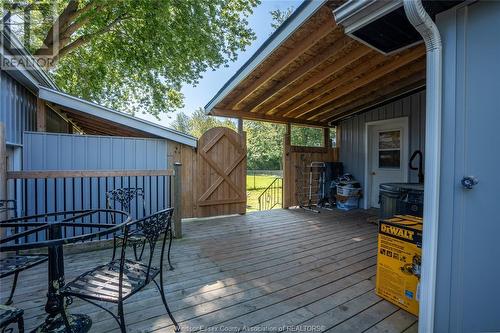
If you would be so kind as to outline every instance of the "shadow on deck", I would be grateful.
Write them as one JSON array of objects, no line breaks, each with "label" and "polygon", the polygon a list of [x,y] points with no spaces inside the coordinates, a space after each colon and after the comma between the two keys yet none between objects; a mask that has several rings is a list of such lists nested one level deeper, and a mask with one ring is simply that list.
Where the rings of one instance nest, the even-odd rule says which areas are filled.
[{"label": "shadow on deck", "polygon": [[[239,216],[184,222],[185,238],[174,241],[172,256],[175,270],[166,272],[167,300],[185,333],[207,329],[226,332],[245,331],[274,332],[284,329],[310,331],[348,332],[417,332],[416,317],[379,298],[374,292],[377,238],[377,226],[366,221],[374,215],[367,211],[333,212],[325,211],[319,214],[297,210],[283,210],[279,209]],[[129,332],[172,332],[173,328],[154,285],[151,285],[125,303],[125,317]],[[47,278],[46,267],[42,266],[22,273],[13,305],[25,309],[25,320],[28,331],[45,319],[44,308]],[[66,279],[70,280],[91,267],[106,262],[111,256],[110,249],[66,256]],[[68,309],[73,313],[88,313],[93,321],[91,332],[119,331],[116,323],[108,314],[94,306],[76,300]],[[2,279],[1,295],[4,301],[10,287],[8,279]]]}]

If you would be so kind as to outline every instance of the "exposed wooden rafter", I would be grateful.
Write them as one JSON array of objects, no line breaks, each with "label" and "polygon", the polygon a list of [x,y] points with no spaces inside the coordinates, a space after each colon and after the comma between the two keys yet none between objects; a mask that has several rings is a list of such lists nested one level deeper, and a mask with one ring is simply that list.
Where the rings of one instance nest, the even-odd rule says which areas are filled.
[{"label": "exposed wooden rafter", "polygon": [[325,127],[325,124],[317,121],[304,121],[296,119],[278,116],[272,116],[245,111],[239,110],[230,110],[214,108],[212,112],[213,115],[218,116],[225,117],[240,118],[250,120],[264,121],[269,122],[276,123],[280,123],[284,124],[291,123],[301,124],[316,127]]},{"label": "exposed wooden rafter", "polygon": [[344,48],[348,48],[355,42],[351,39],[345,36],[343,36],[335,41],[334,43],[324,49],[321,53],[314,57],[306,63],[299,67],[279,82],[272,87],[268,89],[245,107],[245,108],[251,112],[255,112],[257,108],[267,101],[272,97],[316,68],[335,55],[341,52]]},{"label": "exposed wooden rafter", "polygon": [[356,101],[356,103],[350,104],[336,110],[335,109],[335,114],[328,115],[328,118],[324,118],[322,122],[329,123],[334,122],[357,113],[381,103],[414,90],[425,86],[425,73],[418,73],[413,76],[394,83],[391,87],[386,87],[383,92],[380,93],[375,96],[367,96]]},{"label": "exposed wooden rafter", "polygon": [[265,72],[265,74],[256,79],[248,86],[241,91],[233,100],[228,107],[231,108],[235,108],[240,103],[272,78],[313,46],[319,41],[332,32],[336,27],[335,21],[333,15],[330,10],[325,10],[326,14],[328,17],[320,27],[311,34],[306,36],[297,43],[293,45],[293,49],[268,69]]},{"label": "exposed wooden rafter", "polygon": [[373,52],[365,46],[361,45],[355,49],[325,68],[320,72],[313,76],[311,78],[291,89],[278,99],[270,103],[263,106],[260,113],[273,114],[282,114],[287,111],[276,112],[275,109],[289,101],[296,96],[311,88],[327,78],[330,77],[361,58],[366,55]]},{"label": "exposed wooden rafter", "polygon": [[[424,47],[420,45],[403,54],[394,57],[379,67],[370,71],[364,71],[359,78],[352,81],[340,87],[336,87],[329,83],[326,90],[332,90],[324,95],[311,102],[308,102],[306,105],[297,103],[290,107],[291,111],[286,114],[286,116],[293,117],[299,117],[307,114],[314,113],[314,109],[322,106],[334,100],[376,80],[385,75],[412,62],[421,57],[425,57],[425,51]],[[349,73],[344,73],[343,78],[353,77]],[[354,76],[356,77],[360,74]]]},{"label": "exposed wooden rafter", "polygon": [[332,102],[318,110],[318,114],[308,118],[309,120],[326,121],[341,109],[345,107],[349,107],[362,105],[370,100],[376,100],[390,94],[401,86],[408,86],[425,78],[425,62],[421,61],[414,66],[411,70],[405,68],[395,73],[391,73],[365,87],[361,87],[349,94]]}]

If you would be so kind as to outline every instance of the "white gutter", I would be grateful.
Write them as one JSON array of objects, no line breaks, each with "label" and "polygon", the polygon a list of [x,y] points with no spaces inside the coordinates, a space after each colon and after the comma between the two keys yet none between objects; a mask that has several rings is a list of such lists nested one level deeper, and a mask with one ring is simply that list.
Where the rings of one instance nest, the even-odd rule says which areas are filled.
[{"label": "white gutter", "polygon": [[426,45],[427,55],[426,84],[427,88],[426,107],[426,125],[425,158],[426,179],[424,189],[424,212],[423,216],[424,222],[422,252],[422,262],[419,322],[419,332],[434,332],[435,296],[437,261],[439,210],[440,182],[441,132],[442,104],[442,45],[439,30],[425,10],[420,0],[404,0],[404,8],[409,21],[422,36]]}]

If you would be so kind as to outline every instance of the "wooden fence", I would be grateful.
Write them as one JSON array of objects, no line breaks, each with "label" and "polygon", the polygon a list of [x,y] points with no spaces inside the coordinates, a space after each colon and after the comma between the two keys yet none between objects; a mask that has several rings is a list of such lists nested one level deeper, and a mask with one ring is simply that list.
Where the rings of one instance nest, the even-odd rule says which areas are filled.
[{"label": "wooden fence", "polygon": [[292,146],[290,138],[290,128],[288,126],[284,141],[283,177],[283,189],[284,193],[283,198],[283,207],[286,208],[298,205],[296,193],[301,189],[296,189],[296,181],[299,176],[296,171],[299,169],[304,170],[310,163],[315,161],[328,162],[335,162],[339,161],[339,149],[330,147],[329,142],[329,129],[324,129],[324,137],[325,147],[310,147]]}]

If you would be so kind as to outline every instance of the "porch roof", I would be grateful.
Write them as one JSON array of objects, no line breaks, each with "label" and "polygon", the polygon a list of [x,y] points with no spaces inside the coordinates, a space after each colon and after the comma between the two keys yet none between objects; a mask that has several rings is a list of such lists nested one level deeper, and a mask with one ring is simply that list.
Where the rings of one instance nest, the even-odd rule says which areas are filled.
[{"label": "porch roof", "polygon": [[343,1],[305,1],[283,24],[225,85],[205,107],[206,112],[213,115],[283,123],[293,123],[316,126],[328,126],[337,121],[371,106],[421,87],[425,86],[425,47],[420,43],[395,54],[384,55],[347,35],[342,26],[336,23],[333,12]]}]

